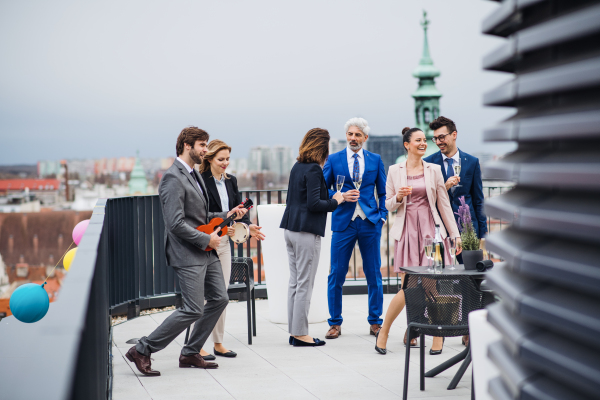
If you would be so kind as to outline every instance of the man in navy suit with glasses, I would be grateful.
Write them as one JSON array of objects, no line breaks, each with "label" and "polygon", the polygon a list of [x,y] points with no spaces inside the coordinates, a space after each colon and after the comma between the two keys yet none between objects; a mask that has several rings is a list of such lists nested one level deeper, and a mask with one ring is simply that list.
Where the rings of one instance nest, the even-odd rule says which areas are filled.
[{"label": "man in navy suit with glasses", "polygon": [[[460,197],[464,196],[466,203],[469,207],[474,228],[479,238],[483,238],[487,231],[487,224],[484,212],[484,199],[480,164],[478,158],[470,155],[459,149],[456,144],[457,134],[456,125],[451,119],[441,116],[430,123],[429,127],[434,131],[432,140],[441,150],[423,159],[427,162],[441,165],[445,184],[454,213],[458,212],[460,204]],[[455,174],[454,166],[460,165],[459,175]],[[468,334],[463,337],[463,344],[468,344]],[[457,260],[462,264],[462,256],[458,255]],[[458,224],[458,215],[454,215]]]}]

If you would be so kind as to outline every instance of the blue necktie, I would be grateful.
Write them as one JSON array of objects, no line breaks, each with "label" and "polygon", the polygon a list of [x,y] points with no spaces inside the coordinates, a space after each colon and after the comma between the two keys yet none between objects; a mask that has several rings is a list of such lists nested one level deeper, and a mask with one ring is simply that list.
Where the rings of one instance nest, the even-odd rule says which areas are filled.
[{"label": "blue necktie", "polygon": [[360,169],[358,159],[358,155],[356,152],[353,156],[354,160],[353,169],[353,181],[358,182],[360,179]]}]

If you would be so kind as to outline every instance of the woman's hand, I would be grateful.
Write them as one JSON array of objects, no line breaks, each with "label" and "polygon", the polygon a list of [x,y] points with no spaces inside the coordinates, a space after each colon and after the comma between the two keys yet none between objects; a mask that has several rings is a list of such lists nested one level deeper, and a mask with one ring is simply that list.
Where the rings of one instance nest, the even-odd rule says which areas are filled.
[{"label": "woman's hand", "polygon": [[455,239],[456,241],[456,255],[459,255],[462,251],[462,240],[460,236]]},{"label": "woman's hand", "polygon": [[338,192],[337,192],[333,195],[333,199],[337,201],[338,203],[338,205],[343,203],[344,201],[344,197],[342,193]]},{"label": "woman's hand", "polygon": [[260,240],[260,241],[264,240],[266,236],[259,230],[263,228],[254,224],[251,224],[249,227],[251,237],[255,238],[256,240]]},{"label": "woman's hand", "polygon": [[397,202],[401,202],[403,198],[411,194],[411,191],[409,187],[400,187],[396,196]]},{"label": "woman's hand", "polygon": [[229,226],[227,230],[227,235],[232,238],[234,236],[235,230],[234,231],[233,226]]},{"label": "woman's hand", "polygon": [[231,215],[236,214],[236,216],[235,220],[238,220],[242,218],[248,211],[248,209],[244,208],[242,204],[239,205],[231,210],[227,213],[227,217],[228,219]]}]

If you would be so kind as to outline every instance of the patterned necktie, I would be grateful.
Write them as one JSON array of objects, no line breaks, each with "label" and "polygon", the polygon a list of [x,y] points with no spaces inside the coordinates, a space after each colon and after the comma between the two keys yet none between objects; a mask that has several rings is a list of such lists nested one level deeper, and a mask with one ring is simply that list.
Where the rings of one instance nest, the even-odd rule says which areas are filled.
[{"label": "patterned necktie", "polygon": [[358,160],[358,154],[356,153],[354,154],[353,155],[354,160],[353,169],[353,181],[358,182],[360,179],[360,168]]}]

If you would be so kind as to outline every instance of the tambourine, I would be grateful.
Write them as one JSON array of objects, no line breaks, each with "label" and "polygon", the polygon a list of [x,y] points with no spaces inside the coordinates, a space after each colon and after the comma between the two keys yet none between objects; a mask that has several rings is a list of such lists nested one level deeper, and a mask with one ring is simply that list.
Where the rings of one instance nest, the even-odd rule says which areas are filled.
[{"label": "tambourine", "polygon": [[239,222],[237,222],[228,228],[233,231],[233,235],[231,235],[231,239],[237,244],[241,244],[246,242],[250,236],[250,230],[247,224]]}]

